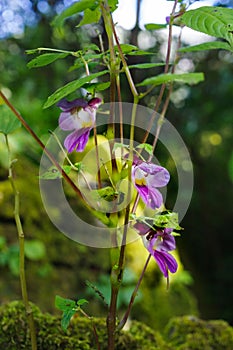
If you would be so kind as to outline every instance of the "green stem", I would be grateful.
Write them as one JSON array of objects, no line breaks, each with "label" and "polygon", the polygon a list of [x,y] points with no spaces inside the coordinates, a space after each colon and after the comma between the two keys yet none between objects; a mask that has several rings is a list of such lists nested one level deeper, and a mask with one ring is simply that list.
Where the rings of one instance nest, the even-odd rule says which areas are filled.
[{"label": "green stem", "polygon": [[29,303],[28,296],[26,279],[25,270],[25,264],[24,241],[24,233],[20,217],[20,196],[15,183],[13,175],[13,165],[14,161],[11,158],[11,152],[8,137],[5,133],[5,140],[7,148],[8,154],[9,164],[8,169],[9,167],[9,173],[8,177],[11,184],[12,190],[14,194],[14,199],[15,203],[14,208],[14,216],[18,235],[19,245],[19,268],[20,282],[23,302],[24,302],[31,338],[31,346],[32,350],[36,350],[37,346],[35,326],[31,307]]}]

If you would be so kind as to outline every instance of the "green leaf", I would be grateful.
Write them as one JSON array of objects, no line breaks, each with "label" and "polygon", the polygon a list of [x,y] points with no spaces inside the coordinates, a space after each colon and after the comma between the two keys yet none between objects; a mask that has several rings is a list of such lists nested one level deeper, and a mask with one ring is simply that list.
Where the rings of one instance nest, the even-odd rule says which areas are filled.
[{"label": "green leaf", "polygon": [[[124,54],[128,54],[128,53],[133,51],[138,50],[138,47],[134,45],[126,44],[121,44],[120,46],[122,51]],[[116,51],[119,51],[119,49],[117,45],[114,47]]]},{"label": "green leaf", "polygon": [[83,306],[82,305],[89,302],[85,299],[79,299],[77,302],[78,307],[79,306]]},{"label": "green leaf", "polygon": [[46,102],[43,107],[43,108],[47,108],[58,102],[60,100],[71,93],[80,88],[85,84],[91,81],[96,78],[106,74],[109,71],[105,70],[104,71],[98,72],[73,81],[60,88],[54,92],[51,96],[49,96]]},{"label": "green leaf", "polygon": [[227,42],[219,41],[214,41],[212,42],[208,42],[193,46],[185,47],[184,47],[180,49],[179,48],[179,52],[191,52],[207,50],[216,49],[222,49],[231,51],[231,47]]},{"label": "green leaf", "polygon": [[87,9],[89,9],[93,10],[97,7],[99,2],[96,0],[81,0],[79,1],[74,3],[69,7],[62,12],[62,13],[55,17],[56,18],[52,21],[52,25],[57,27],[61,27],[62,26],[65,19],[71,16],[84,11]]},{"label": "green leaf", "polygon": [[139,86],[153,85],[156,86],[165,83],[169,83],[174,81],[183,83],[192,84],[196,84],[204,80],[204,74],[202,73],[192,73],[176,74],[172,74],[168,73],[170,74],[161,74],[157,76],[145,79],[145,80],[138,84],[136,85]]},{"label": "green leaf", "polygon": [[87,24],[98,23],[101,17],[101,13],[99,7],[95,8],[97,9],[92,10],[88,8],[84,11],[84,15],[81,21],[77,26],[78,27],[80,27]]},{"label": "green leaf", "polygon": [[167,27],[167,24],[161,24],[147,23],[149,24],[145,24],[145,28],[148,30],[157,30],[162,29]]},{"label": "green leaf", "polygon": [[232,46],[233,34],[233,9],[220,7],[204,6],[206,7],[201,7],[197,9],[188,11],[183,14],[181,18],[181,23],[197,31],[202,32],[215,37],[219,38],[223,38],[227,40]]},{"label": "green leaf", "polygon": [[2,133],[6,135],[13,132],[14,131],[21,127],[21,123],[20,122],[16,117],[12,111],[10,110],[8,106],[4,104],[0,104],[0,133]]},{"label": "green leaf", "polygon": [[45,257],[46,253],[45,247],[44,243],[38,240],[32,240],[30,241],[25,241],[25,256],[29,259],[34,261],[39,260]]},{"label": "green leaf", "polygon": [[182,229],[179,224],[178,219],[178,214],[174,212],[166,211],[159,214],[155,215],[154,220],[154,225],[157,227],[165,228],[165,227],[180,231]]},{"label": "green leaf", "polygon": [[141,50],[134,50],[136,51],[132,51],[128,53],[128,55],[133,56],[141,56],[150,55],[154,55],[154,52],[152,52]]},{"label": "green leaf", "polygon": [[118,0],[108,0],[108,5],[112,13],[118,6]]},{"label": "green leaf", "polygon": [[70,323],[71,318],[72,318],[77,311],[78,310],[72,309],[65,311],[62,316],[61,324],[61,328],[62,326],[63,331],[66,331]]},{"label": "green leaf", "polygon": [[121,143],[116,142],[115,141],[114,146],[112,150],[113,154],[115,152],[117,148],[124,148],[129,149],[129,145]]},{"label": "green leaf", "polygon": [[96,199],[96,200],[100,197],[107,201],[111,201],[115,199],[118,195],[118,191],[117,193],[111,186],[106,186],[106,187],[96,190],[92,190],[91,193],[94,199]]},{"label": "green leaf", "polygon": [[153,146],[147,143],[143,143],[139,145],[135,148],[137,148],[144,149],[148,154],[153,155]]},{"label": "green leaf", "polygon": [[103,91],[109,88],[110,84],[110,82],[104,82],[106,83],[99,82],[101,83],[90,83],[83,85],[84,90],[85,89],[89,92],[93,94],[95,93],[93,92]]},{"label": "green leaf", "polygon": [[147,69],[160,66],[164,66],[166,64],[162,63],[138,63],[140,64],[136,64],[128,66],[128,68],[133,69],[131,68],[143,69]]},{"label": "green leaf", "polygon": [[69,53],[45,53],[47,54],[43,54],[31,60],[27,65],[30,68],[35,68],[45,66],[59,59],[65,58],[68,54]]},{"label": "green leaf", "polygon": [[[51,167],[41,175],[39,177],[40,179],[47,180],[52,180],[62,178],[62,174],[60,172],[57,168],[56,166],[52,165]],[[62,166],[62,168],[66,173],[67,174],[69,174],[72,168],[70,165],[66,165]]]},{"label": "green leaf", "polygon": [[55,307],[64,312],[65,311],[67,311],[71,309],[76,308],[76,302],[73,300],[61,297],[57,295],[55,297]]}]

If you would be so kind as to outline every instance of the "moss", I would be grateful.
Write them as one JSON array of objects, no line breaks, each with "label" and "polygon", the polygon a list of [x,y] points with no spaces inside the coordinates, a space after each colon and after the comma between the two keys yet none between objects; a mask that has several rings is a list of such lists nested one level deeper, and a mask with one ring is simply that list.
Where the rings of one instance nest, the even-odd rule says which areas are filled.
[{"label": "moss", "polygon": [[172,319],[168,324],[165,330],[165,338],[168,343],[174,348],[178,350],[233,350],[233,328],[229,326],[227,322],[220,320],[208,321],[204,321],[199,319],[195,317],[187,316]]},{"label": "moss", "polygon": [[[96,344],[91,321],[80,316],[75,317],[67,331],[63,332],[60,325],[60,317],[56,317],[49,314],[42,314],[38,307],[31,303],[33,311],[37,336],[38,350],[52,350],[61,349],[69,350],[73,349],[82,350],[96,349]],[[14,301],[0,307],[0,349],[9,350],[14,350],[21,349],[30,350],[30,335],[27,326],[27,322],[23,303],[19,301]],[[169,348],[165,344],[161,336],[153,331],[148,327],[138,322],[132,322],[131,326],[129,331],[123,331],[116,335],[116,350],[168,350]],[[106,323],[104,318],[94,319],[99,339],[101,350],[107,350]]]}]

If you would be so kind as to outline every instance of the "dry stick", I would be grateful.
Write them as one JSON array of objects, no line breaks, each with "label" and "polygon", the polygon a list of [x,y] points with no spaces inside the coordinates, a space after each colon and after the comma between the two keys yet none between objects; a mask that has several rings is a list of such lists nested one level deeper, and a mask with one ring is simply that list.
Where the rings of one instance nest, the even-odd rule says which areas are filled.
[{"label": "dry stick", "polygon": [[15,200],[14,209],[14,216],[18,235],[19,245],[19,265],[20,283],[21,287],[22,297],[25,307],[30,333],[31,341],[31,346],[32,350],[36,350],[37,348],[36,334],[34,321],[32,308],[29,303],[28,296],[26,279],[25,272],[25,262],[24,239],[24,233],[20,217],[20,203],[19,192],[16,186],[13,175],[13,161],[11,158],[11,152],[7,134],[5,134],[5,139],[8,152],[9,164],[9,173],[8,177],[10,181],[14,196],[14,202]]}]

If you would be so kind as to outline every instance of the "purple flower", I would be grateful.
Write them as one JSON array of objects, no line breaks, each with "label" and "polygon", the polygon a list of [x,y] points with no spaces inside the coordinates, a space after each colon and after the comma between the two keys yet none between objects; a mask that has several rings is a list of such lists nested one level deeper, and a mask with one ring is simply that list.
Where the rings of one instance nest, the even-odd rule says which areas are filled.
[{"label": "purple flower", "polygon": [[161,187],[165,186],[169,182],[170,176],[169,172],[164,168],[160,166],[156,165],[152,163],[148,163],[140,161],[133,164],[132,171],[132,177],[133,183],[139,194],[144,203],[149,207],[153,209],[158,208],[162,205],[163,201],[162,195],[157,189],[157,187]]},{"label": "purple flower", "polygon": [[157,230],[152,228],[145,223],[137,222],[133,227],[138,231],[140,235],[142,235],[143,242],[146,248],[156,261],[161,271],[165,277],[168,277],[168,271],[175,273],[177,270],[178,265],[174,257],[170,254],[168,252],[176,249],[176,245],[174,236],[170,233],[174,230],[170,228],[158,229]]},{"label": "purple flower", "polygon": [[73,131],[65,138],[64,145],[68,152],[70,153],[75,150],[78,152],[82,152],[84,149],[87,143],[91,129],[94,127],[96,115],[96,111],[101,103],[101,98],[94,98],[87,102],[83,99],[76,99],[72,101],[68,101],[64,99],[59,102],[58,105],[62,111],[59,118],[59,126],[62,130],[66,130]]},{"label": "purple flower", "polygon": [[144,243],[146,247],[149,252],[155,259],[161,271],[165,277],[168,277],[168,270],[173,273],[177,272],[178,265],[174,257],[170,254],[167,252],[174,250],[176,247],[175,240],[174,236],[171,235],[171,229],[165,228],[165,229],[161,231],[157,231],[157,232],[149,241],[145,239],[144,238]]}]

